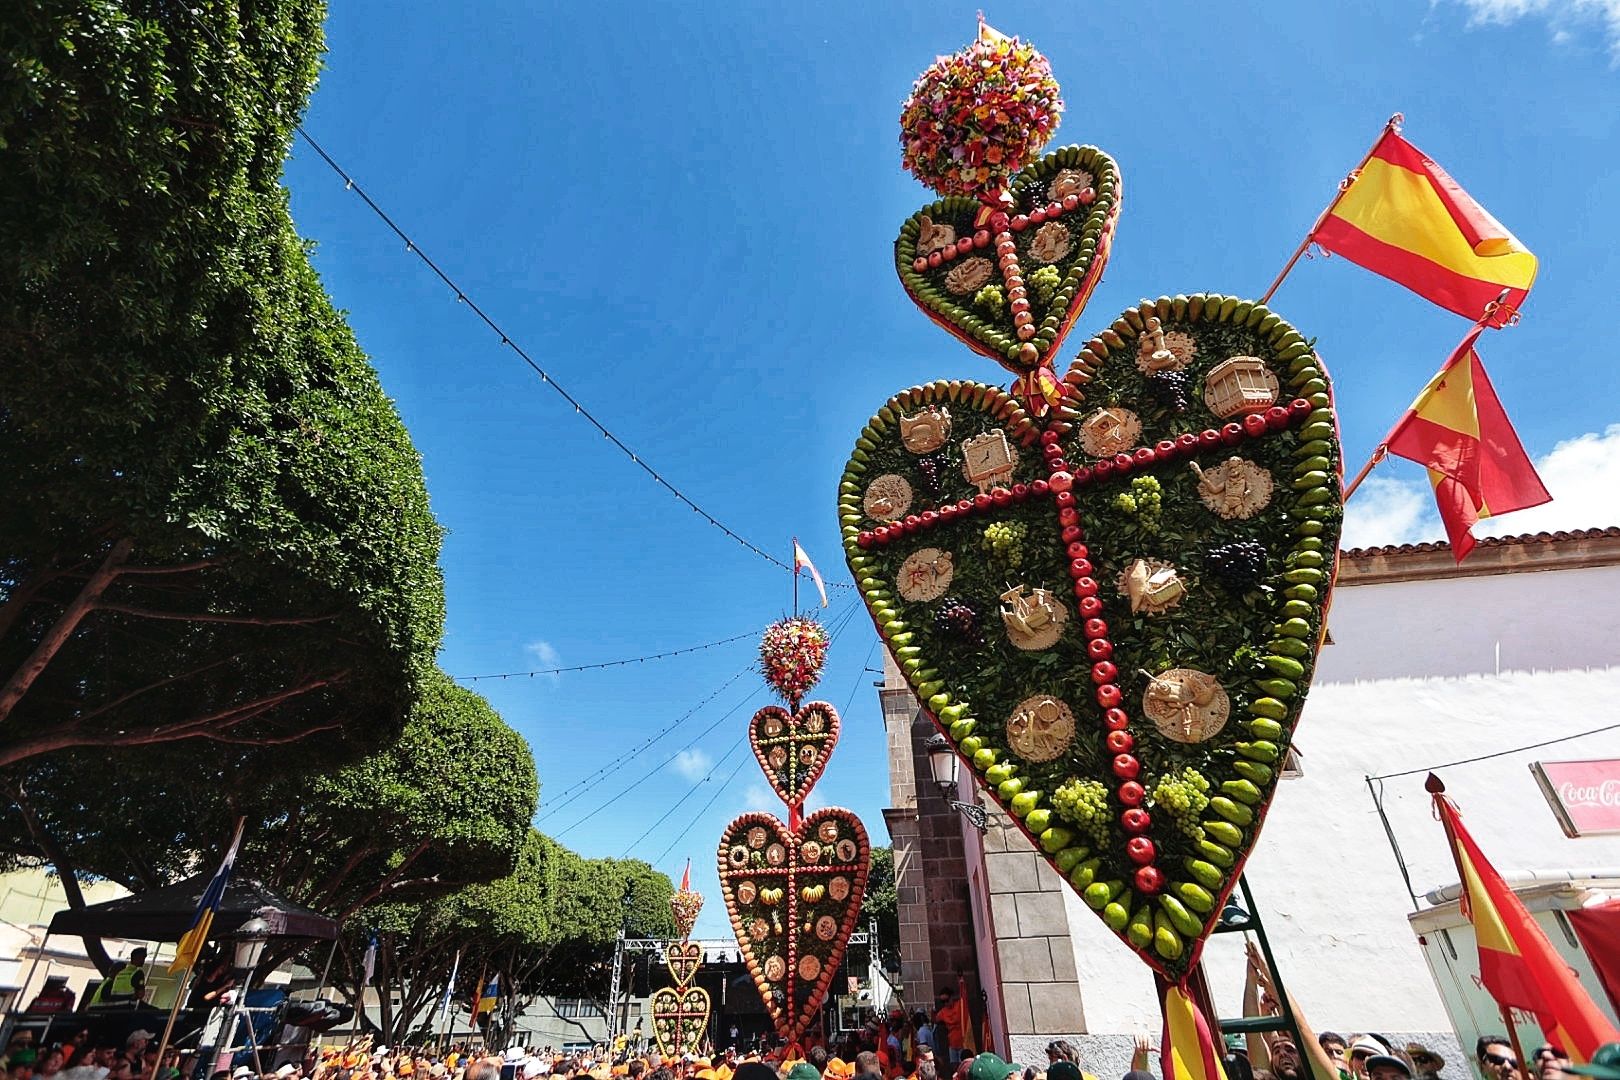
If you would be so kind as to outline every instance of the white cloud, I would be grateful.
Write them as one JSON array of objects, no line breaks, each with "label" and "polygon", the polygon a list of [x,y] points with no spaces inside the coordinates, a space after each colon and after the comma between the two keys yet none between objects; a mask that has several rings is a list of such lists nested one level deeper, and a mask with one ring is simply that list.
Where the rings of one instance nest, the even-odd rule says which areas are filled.
[{"label": "white cloud", "polygon": [[[550,669],[564,666],[560,653],[550,642],[543,640],[537,640],[525,646],[525,651],[534,657],[542,669]],[[560,674],[550,674],[544,677],[553,682],[560,681]]]},{"label": "white cloud", "polygon": [[[1487,519],[1474,528],[1478,537],[1620,526],[1620,424],[1613,424],[1600,433],[1592,432],[1558,443],[1551,452],[1536,461],[1536,468],[1553,500],[1541,506]],[[1411,543],[1444,538],[1430,487],[1422,482],[1375,476],[1368,478],[1347,505],[1343,542],[1345,548]]]},{"label": "white cloud", "polygon": [[1554,43],[1561,45],[1577,41],[1595,24],[1604,36],[1613,60],[1620,65],[1620,0],[1457,0],[1469,13],[1469,26],[1494,25],[1509,25],[1527,17],[1539,17],[1548,21]]},{"label": "white cloud", "polygon": [[1421,542],[1445,536],[1429,488],[1394,478],[1369,475],[1347,504],[1341,544],[1346,549]]},{"label": "white cloud", "polygon": [[713,769],[713,760],[706,752],[699,748],[694,747],[681,750],[672,761],[671,766],[684,779],[695,783],[705,778]]}]

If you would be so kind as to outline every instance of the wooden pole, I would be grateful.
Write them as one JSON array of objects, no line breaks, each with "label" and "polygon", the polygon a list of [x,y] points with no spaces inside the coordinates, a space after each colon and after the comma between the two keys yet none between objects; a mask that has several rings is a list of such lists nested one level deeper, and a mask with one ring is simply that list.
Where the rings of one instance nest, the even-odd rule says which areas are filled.
[{"label": "wooden pole", "polygon": [[185,999],[195,965],[186,968],[176,992],[176,996],[158,1045],[157,1056],[149,1080],[156,1080],[161,1063],[176,1024],[178,1014]]},{"label": "wooden pole", "polygon": [[1530,1076],[1529,1067],[1522,1049],[1518,1032],[1512,1017],[1511,1009],[1499,1003],[1499,1008],[1501,1016],[1517,1060],[1519,1075],[1525,1077]]},{"label": "wooden pole", "polygon": [[1295,250],[1283,268],[1260,299],[1260,303],[1267,304],[1301,257],[1305,254],[1319,228],[1337,206],[1361,172],[1383,138],[1391,132],[1398,133],[1404,120],[1403,114],[1395,113],[1387,121],[1378,138],[1368,150],[1357,167],[1342,180],[1334,197],[1317,218],[1303,240]]},{"label": "wooden pole", "polygon": [[793,539],[793,550],[790,554],[790,564],[792,568],[793,614],[797,618],[799,605],[798,598],[799,569],[797,562],[797,542],[796,535]]}]

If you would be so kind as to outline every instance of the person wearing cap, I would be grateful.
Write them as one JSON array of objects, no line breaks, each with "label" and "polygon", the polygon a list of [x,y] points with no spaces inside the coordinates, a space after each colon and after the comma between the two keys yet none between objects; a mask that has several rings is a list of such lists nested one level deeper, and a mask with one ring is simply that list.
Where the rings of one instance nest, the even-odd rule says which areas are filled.
[{"label": "person wearing cap", "polygon": [[[968,1071],[969,1080],[1008,1080],[1019,1073],[1019,1069],[992,1052],[985,1051],[974,1056]],[[1053,1080],[1050,1068],[1048,1074],[1049,1080]],[[1068,1080],[1074,1080],[1071,1076]]]},{"label": "person wearing cap", "polygon": [[1492,1034],[1480,1037],[1476,1043],[1476,1060],[1486,1080],[1515,1080],[1522,1076],[1517,1059],[1508,1036]]}]

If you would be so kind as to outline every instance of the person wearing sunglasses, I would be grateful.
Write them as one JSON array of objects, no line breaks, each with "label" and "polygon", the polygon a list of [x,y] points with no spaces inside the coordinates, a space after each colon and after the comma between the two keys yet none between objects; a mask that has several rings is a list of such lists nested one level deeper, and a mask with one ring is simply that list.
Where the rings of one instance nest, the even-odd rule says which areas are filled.
[{"label": "person wearing sunglasses", "polygon": [[1565,1070],[1572,1064],[1563,1048],[1550,1043],[1544,1043],[1531,1054],[1531,1061],[1539,1080],[1565,1080]]},{"label": "person wearing sunglasses", "polygon": [[1522,1080],[1518,1062],[1508,1038],[1502,1035],[1485,1035],[1476,1042],[1476,1058],[1483,1076],[1488,1080]]}]

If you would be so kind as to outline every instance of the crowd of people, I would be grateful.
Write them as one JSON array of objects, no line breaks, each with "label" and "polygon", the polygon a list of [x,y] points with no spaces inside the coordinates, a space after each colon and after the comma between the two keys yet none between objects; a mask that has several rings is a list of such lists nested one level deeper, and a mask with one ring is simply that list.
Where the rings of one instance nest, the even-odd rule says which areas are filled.
[{"label": "crowd of people", "polygon": [[[988,1041],[986,1031],[975,1039],[973,1011],[955,988],[942,987],[932,1011],[899,1011],[806,1049],[773,1047],[765,1038],[715,1054],[660,1055],[633,1036],[584,1052],[513,1046],[499,1052],[460,1045],[448,1049],[373,1046],[368,1036],[341,1046],[302,1048],[276,1054],[267,1072],[261,1059],[229,1069],[210,1069],[191,1051],[157,1047],[153,1031],[138,1029],[113,1042],[92,1038],[90,1027],[81,1027],[65,1042],[36,1047],[33,1030],[18,1030],[5,1049],[2,1080],[497,1080],[1095,1080],[1074,1044],[1063,1039],[1047,1044],[1043,1061],[1019,1064],[973,1048]],[[1244,1015],[1290,1017],[1274,1031],[1227,1036],[1223,1064],[1228,1080],[1471,1080],[1465,1067],[1451,1069],[1439,1054],[1417,1043],[1399,1044],[1373,1031],[1348,1035],[1313,1031],[1297,1002],[1288,997],[1286,1011],[1261,954],[1250,944]],[[1620,1080],[1620,1045],[1614,1048],[1612,1065],[1573,1067],[1563,1047],[1543,1042],[1522,1063],[1511,1038],[1493,1034],[1477,1040],[1473,1063],[1481,1080],[1580,1080],[1581,1073],[1602,1080]],[[142,999],[144,989],[133,957],[96,985],[90,1000]],[[1146,1034],[1140,1034],[1125,1080],[1154,1080],[1159,1053]],[[731,1042],[740,1044],[736,1027],[730,1028]]]}]

